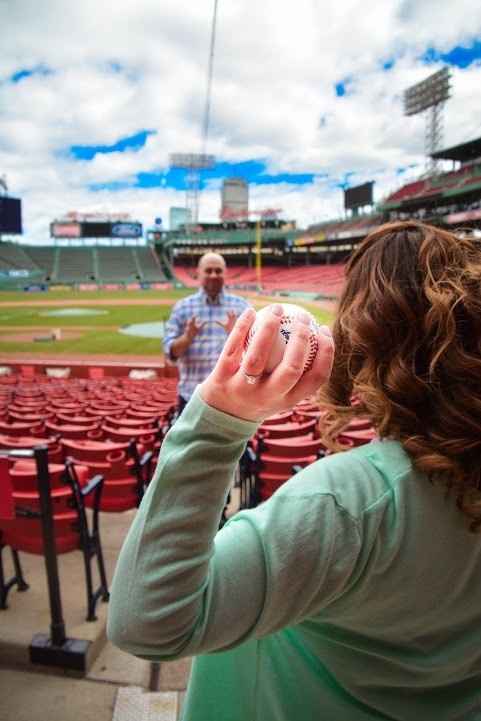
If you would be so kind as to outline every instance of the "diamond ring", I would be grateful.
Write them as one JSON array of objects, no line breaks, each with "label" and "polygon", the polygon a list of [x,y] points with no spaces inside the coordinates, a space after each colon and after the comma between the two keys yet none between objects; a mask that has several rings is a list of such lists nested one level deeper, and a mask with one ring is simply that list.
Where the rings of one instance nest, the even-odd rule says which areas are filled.
[{"label": "diamond ring", "polygon": [[257,375],[253,375],[249,374],[244,371],[242,371],[243,374],[247,383],[250,384],[256,384],[259,380],[262,374]]}]

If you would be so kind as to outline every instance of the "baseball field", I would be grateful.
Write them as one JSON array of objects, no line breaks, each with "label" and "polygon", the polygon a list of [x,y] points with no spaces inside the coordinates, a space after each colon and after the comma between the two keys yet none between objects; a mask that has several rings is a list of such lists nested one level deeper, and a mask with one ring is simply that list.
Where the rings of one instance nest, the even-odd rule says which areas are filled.
[{"label": "baseball field", "polygon": [[[34,293],[16,292],[0,292],[0,355],[4,358],[12,354],[27,354],[41,357],[47,355],[51,358],[56,355],[73,357],[111,355],[117,358],[122,355],[151,356],[160,356],[162,347],[161,339],[127,334],[121,331],[134,324],[159,323],[168,319],[173,305],[178,299],[190,294],[192,290],[172,290],[162,291],[98,291],[92,292],[64,290]],[[332,320],[332,312],[320,302],[301,302],[295,301],[314,314],[319,323],[329,324]],[[263,295],[247,294],[256,310],[273,301],[290,301],[286,298],[280,299]]]}]

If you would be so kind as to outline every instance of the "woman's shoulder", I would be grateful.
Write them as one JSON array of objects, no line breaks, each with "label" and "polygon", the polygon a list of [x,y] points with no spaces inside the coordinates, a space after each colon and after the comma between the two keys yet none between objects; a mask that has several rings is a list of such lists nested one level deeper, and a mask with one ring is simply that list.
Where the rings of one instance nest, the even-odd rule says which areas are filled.
[{"label": "woman's shoulder", "polygon": [[293,477],[292,482],[286,485],[284,492],[292,496],[309,498],[314,502],[314,497],[331,496],[339,508],[344,510],[354,518],[359,518],[367,511],[390,503],[402,491],[403,483],[413,472],[412,462],[398,441],[386,440],[374,440],[368,444],[346,451],[327,456],[309,466]]}]

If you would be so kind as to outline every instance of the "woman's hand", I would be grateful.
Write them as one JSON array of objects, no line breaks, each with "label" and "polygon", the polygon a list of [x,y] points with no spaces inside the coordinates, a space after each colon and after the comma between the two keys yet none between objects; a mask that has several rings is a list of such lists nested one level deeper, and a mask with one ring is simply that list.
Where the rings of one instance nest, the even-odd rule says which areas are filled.
[{"label": "woman's hand", "polygon": [[[280,305],[273,305],[266,321],[254,335],[244,356],[244,344],[249,330],[255,319],[255,311],[247,308],[238,319],[225,344],[214,370],[200,386],[201,397],[208,405],[238,418],[259,422],[274,414],[291,408],[298,402],[314,393],[329,377],[333,363],[334,345],[330,332],[324,325],[318,337],[319,347],[310,371],[303,373],[309,338],[309,316],[302,312],[294,322],[293,329],[282,360],[270,374],[263,373],[279,328],[283,310]],[[255,383],[249,383],[245,375],[258,377]]]}]

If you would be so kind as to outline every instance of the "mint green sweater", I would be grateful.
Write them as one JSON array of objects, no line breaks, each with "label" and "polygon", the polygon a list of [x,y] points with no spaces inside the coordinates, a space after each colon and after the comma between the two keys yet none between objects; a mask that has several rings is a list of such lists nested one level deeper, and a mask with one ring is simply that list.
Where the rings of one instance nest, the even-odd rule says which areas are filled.
[{"label": "mint green sweater", "polygon": [[356,721],[378,719],[429,721],[481,719],[481,537],[470,535],[463,515],[418,471],[397,441],[380,441],[318,461],[295,476],[268,501],[254,509],[239,513],[217,534],[217,526],[236,464],[256,425],[229,416],[204,404],[197,391],[164,442],[155,474],[123,546],[113,580],[107,636],[124,650],[154,662],[196,655],[184,708],[183,721]]}]

